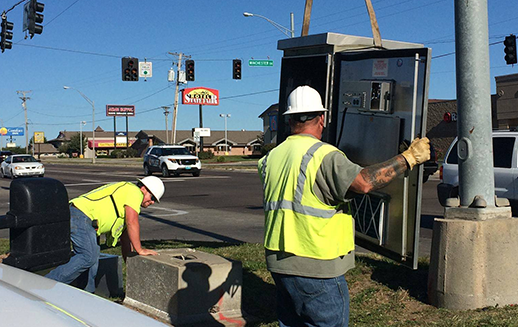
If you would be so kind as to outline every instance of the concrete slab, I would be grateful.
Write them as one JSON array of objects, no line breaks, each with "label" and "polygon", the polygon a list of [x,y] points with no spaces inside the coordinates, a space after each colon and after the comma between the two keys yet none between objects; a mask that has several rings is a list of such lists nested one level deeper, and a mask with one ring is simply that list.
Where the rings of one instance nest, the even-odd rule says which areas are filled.
[{"label": "concrete slab", "polygon": [[127,259],[126,297],[124,304],[144,311],[159,318],[171,322],[174,326],[197,324],[201,326],[219,325],[232,326],[243,326],[245,323],[241,306],[242,278],[242,267],[240,262],[230,260],[214,255],[191,249],[181,249],[160,250],[158,256],[132,256]]}]

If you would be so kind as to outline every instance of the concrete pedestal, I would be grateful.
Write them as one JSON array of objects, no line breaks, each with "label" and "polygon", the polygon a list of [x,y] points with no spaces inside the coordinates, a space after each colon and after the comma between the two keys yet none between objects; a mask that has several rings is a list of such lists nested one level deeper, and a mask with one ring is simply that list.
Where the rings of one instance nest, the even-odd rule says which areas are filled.
[{"label": "concrete pedestal", "polygon": [[242,326],[245,322],[242,317],[241,302],[242,280],[242,268],[240,262],[230,261],[218,256],[190,249],[158,250],[159,256],[134,256],[127,259],[126,297],[123,304],[135,307],[159,318],[169,321],[175,326],[195,323],[205,326],[215,325]]},{"label": "concrete pedestal", "polygon": [[[428,292],[430,303],[435,306],[449,309],[460,310],[481,308],[489,306],[514,304],[518,303],[518,280],[517,276],[518,268],[518,218],[511,218],[510,208],[474,209],[446,208],[445,219],[435,219],[433,230],[432,249],[428,285]],[[477,220],[467,220],[471,217],[477,217]]]}]

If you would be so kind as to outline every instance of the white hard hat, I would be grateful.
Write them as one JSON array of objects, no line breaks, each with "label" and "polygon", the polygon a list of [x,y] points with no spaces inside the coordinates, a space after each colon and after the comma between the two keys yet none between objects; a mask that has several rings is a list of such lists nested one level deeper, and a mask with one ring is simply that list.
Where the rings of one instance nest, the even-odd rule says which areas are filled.
[{"label": "white hard hat", "polygon": [[317,112],[324,112],[328,110],[323,107],[320,94],[316,90],[311,87],[306,85],[307,86],[300,86],[293,90],[288,97],[287,104],[287,111],[282,114],[287,115],[304,113]]},{"label": "white hard hat", "polygon": [[156,199],[157,201],[155,202],[160,202],[160,199],[163,195],[165,191],[165,187],[161,179],[155,176],[147,176],[142,179],[138,179],[149,191]]}]

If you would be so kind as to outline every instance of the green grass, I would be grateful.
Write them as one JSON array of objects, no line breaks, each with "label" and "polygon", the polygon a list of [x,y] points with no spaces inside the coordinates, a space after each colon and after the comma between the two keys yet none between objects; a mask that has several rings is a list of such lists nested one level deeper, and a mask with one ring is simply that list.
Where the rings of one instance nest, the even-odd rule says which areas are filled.
[{"label": "green grass", "polygon": [[[204,163],[222,163],[241,162],[253,162],[258,160],[260,158],[256,157],[247,156],[229,155],[217,155],[215,154],[213,158],[209,159],[205,159],[201,160],[203,164]],[[219,157],[219,162],[218,160]]]},{"label": "green grass", "polygon": [[[421,259],[419,269],[414,271],[375,254],[365,255],[357,255],[356,267],[345,275],[350,288],[351,305],[350,326],[380,327],[385,326],[481,327],[518,327],[518,306],[508,306],[500,308],[486,308],[477,310],[457,311],[436,308],[427,304],[427,281],[428,263],[427,259]],[[249,314],[258,320],[249,326],[277,326],[275,310],[275,288],[272,278],[266,269],[263,247],[259,244],[247,244],[235,245],[211,242],[144,241],[143,245],[148,248],[161,249],[187,247],[239,261],[243,264],[242,308]],[[8,253],[8,240],[0,240],[0,253]],[[102,248],[103,253],[120,254],[120,248]],[[111,299],[117,302],[121,299]]]}]

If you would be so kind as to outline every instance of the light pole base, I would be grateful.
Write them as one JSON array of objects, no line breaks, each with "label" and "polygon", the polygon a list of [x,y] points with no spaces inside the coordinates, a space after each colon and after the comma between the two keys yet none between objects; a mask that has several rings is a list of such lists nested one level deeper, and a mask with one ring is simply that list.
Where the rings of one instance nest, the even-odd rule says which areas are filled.
[{"label": "light pole base", "polygon": [[[515,252],[518,247],[518,219],[510,217],[510,207],[505,208],[498,208],[501,214],[498,218],[494,209],[489,211],[490,219],[467,220],[465,212],[456,218],[450,213],[447,219],[435,219],[433,229],[432,248],[428,281],[428,296],[431,304],[438,307],[456,310],[474,309],[497,305],[502,306],[518,303],[518,279],[515,274],[518,269],[518,257]],[[483,209],[479,209],[478,215],[483,215]]]}]

